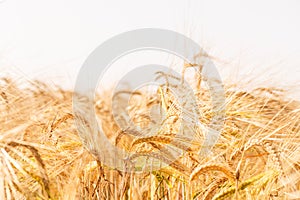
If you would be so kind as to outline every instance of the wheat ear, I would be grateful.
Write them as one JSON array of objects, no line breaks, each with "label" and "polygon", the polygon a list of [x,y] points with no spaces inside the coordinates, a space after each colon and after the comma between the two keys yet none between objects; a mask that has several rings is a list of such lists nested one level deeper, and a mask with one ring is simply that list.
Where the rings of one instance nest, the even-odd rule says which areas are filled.
[{"label": "wheat ear", "polygon": [[206,172],[213,171],[218,171],[224,173],[229,179],[234,180],[235,180],[235,177],[234,172],[233,172],[224,166],[223,166],[216,164],[209,164],[207,165],[202,165],[195,168],[197,169],[194,169],[190,176],[190,179],[191,181],[194,180],[200,175]]}]

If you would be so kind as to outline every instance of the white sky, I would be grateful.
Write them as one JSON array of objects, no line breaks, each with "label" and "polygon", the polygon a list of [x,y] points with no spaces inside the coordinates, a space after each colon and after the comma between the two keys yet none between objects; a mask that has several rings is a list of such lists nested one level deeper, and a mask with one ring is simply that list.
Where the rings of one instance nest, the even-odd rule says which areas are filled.
[{"label": "white sky", "polygon": [[[108,1],[98,0],[53,0],[49,1],[33,0],[0,0],[0,74],[8,72],[30,78],[38,78],[55,82],[67,87],[73,86],[79,68],[91,51],[103,42],[113,36],[129,30],[148,27],[163,28],[180,32],[190,37],[196,41],[210,53],[222,60],[218,65],[223,77],[233,79],[237,77],[233,75],[228,76],[229,71],[239,74],[254,70],[255,76],[267,79],[274,83],[287,84],[300,82],[300,1],[294,0],[253,0],[249,1],[231,0],[192,0],[188,1],[178,0],[153,0],[149,1],[133,0],[120,1],[112,0]],[[267,70],[267,74],[261,75],[260,70]]]}]

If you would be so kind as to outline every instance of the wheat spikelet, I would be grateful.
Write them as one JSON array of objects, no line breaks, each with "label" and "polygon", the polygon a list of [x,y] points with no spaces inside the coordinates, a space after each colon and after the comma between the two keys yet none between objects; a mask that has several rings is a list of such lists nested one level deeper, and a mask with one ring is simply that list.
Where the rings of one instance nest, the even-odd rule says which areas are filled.
[{"label": "wheat spikelet", "polygon": [[[250,178],[243,182],[239,185],[238,190],[243,190],[249,186],[254,184],[260,180],[261,180],[265,177],[266,178],[262,184],[261,183],[260,187],[271,177],[273,177],[273,175],[276,175],[276,172],[272,170],[270,171],[264,172]],[[213,197],[213,200],[219,200],[232,196],[236,191],[236,187],[234,186],[232,186],[227,189],[221,192]]]},{"label": "wheat spikelet", "polygon": [[[34,180],[38,181],[43,188],[43,189],[46,193],[46,195],[49,199],[50,197],[50,193],[49,178],[46,171],[45,164],[41,156],[36,148],[30,145],[23,144],[16,142],[9,142],[6,149],[9,151],[7,151],[8,153],[11,149],[12,151],[11,147],[23,147],[29,150],[30,151],[37,162],[40,173],[40,175],[33,174],[32,172],[27,170],[24,167],[24,172],[31,176]],[[22,191],[19,189],[18,189],[18,190]]]},{"label": "wheat spikelet", "polygon": [[236,148],[231,154],[229,158],[229,164],[231,164],[231,161],[236,160],[238,157],[239,156],[244,152],[248,150],[254,146],[259,145],[261,145],[261,140],[257,139],[252,139],[249,141],[240,148]]},{"label": "wheat spikelet", "polygon": [[[160,151],[161,154],[173,160],[175,160],[175,159],[172,154],[171,151],[170,152],[168,148],[165,148],[165,146],[154,142],[149,142],[150,145],[156,149]],[[141,152],[136,152],[139,153],[143,153]]]},{"label": "wheat spikelet", "polygon": [[178,138],[173,138],[168,136],[160,135],[156,136],[153,136],[141,138],[136,139],[132,144],[132,148],[133,147],[138,144],[146,142],[148,143],[152,142],[157,142],[166,144],[170,144],[174,146],[184,150],[189,151],[191,150],[189,146],[178,140],[176,139]]},{"label": "wheat spikelet", "polygon": [[208,165],[203,165],[196,167],[197,168],[193,170],[190,176],[190,179],[191,181],[196,179],[199,175],[210,171],[217,171],[221,172],[226,175],[229,179],[234,180],[235,180],[235,177],[234,172],[233,172],[224,166],[223,166],[216,164],[206,164]]},{"label": "wheat spikelet", "polygon": [[67,114],[55,121],[55,119],[53,122],[50,127],[50,132],[51,132],[58,127],[58,125],[68,120],[69,119],[73,119],[73,115],[69,113],[67,113]]},{"label": "wheat spikelet", "polygon": [[215,183],[212,183],[208,191],[206,192],[204,197],[203,200],[211,200],[216,193],[217,192],[216,189],[218,189],[220,186],[221,185],[227,181],[229,179],[225,177],[224,177],[219,179],[215,181],[213,182]]},{"label": "wheat spikelet", "polygon": [[238,155],[242,153],[242,151],[246,151],[245,152],[249,150],[255,146],[260,147],[265,151],[267,152],[270,157],[272,162],[271,166],[275,166],[274,168],[278,171],[283,172],[283,169],[280,160],[280,158],[277,152],[273,146],[270,142],[256,139],[252,139],[244,146],[242,148],[235,151],[233,153],[230,158],[230,160],[232,160],[236,159]]},{"label": "wheat spikelet", "polygon": [[270,142],[263,142],[262,145],[263,145],[265,150],[268,152],[270,157],[271,157],[271,162],[272,160],[271,166],[274,166],[275,170],[280,171],[278,172],[282,172],[284,171],[281,163],[280,158],[277,152],[273,146]]}]

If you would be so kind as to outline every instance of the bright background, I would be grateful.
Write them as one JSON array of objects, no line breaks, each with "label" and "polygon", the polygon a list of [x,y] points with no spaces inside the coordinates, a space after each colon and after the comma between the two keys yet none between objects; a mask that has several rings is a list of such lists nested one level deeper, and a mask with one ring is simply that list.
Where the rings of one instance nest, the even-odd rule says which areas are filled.
[{"label": "bright background", "polygon": [[[249,1],[231,0],[191,0],[187,1],[179,0],[153,0],[149,1],[133,0],[112,0],[108,1],[98,0],[53,0],[49,1],[33,0],[0,0],[0,71],[1,75],[11,74],[28,79],[40,79],[55,83],[67,88],[72,88],[80,67],[91,51],[103,42],[113,36],[133,29],[150,27],[170,29],[187,35],[200,44],[208,52],[219,60],[216,63],[224,80],[229,79],[237,82],[246,79],[246,74],[250,74],[251,78],[263,84],[270,84],[276,86],[293,85],[292,92],[300,94],[299,84],[300,80],[300,0],[253,0]],[[140,61],[145,61],[140,57],[136,59]]]}]

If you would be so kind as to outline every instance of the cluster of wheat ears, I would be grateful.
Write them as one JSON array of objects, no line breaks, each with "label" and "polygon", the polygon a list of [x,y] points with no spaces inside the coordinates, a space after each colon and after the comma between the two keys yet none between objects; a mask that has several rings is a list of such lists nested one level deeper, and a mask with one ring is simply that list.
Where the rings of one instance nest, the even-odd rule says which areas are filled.
[{"label": "cluster of wheat ears", "polygon": [[[65,91],[58,87],[54,88],[37,81],[23,84],[8,78],[1,78],[0,101],[0,199],[207,199],[300,199],[300,102],[285,99],[284,91],[273,88],[258,88],[248,92],[235,89],[234,85],[225,84],[224,125],[216,143],[207,155],[198,155],[205,137],[203,129],[207,128],[213,115],[209,89],[199,86],[200,76],[193,77],[195,84],[194,93],[198,108],[198,124],[181,118],[182,113],[175,98],[168,89],[168,79],[176,78],[158,71],[158,76],[165,76],[166,84],[159,86],[156,93],[147,93],[147,90],[133,91],[120,91],[114,94],[121,105],[125,95],[131,95],[129,104],[126,108],[133,124],[140,128],[139,131],[121,128],[119,123],[127,124],[128,118],[120,116],[112,116],[111,91],[105,91],[95,97],[95,110],[103,131],[112,144],[131,153],[130,159],[133,163],[142,157],[147,161],[159,163],[160,167],[154,170],[148,170],[136,164],[132,170],[124,171],[102,164],[95,142],[82,140],[78,133],[72,109],[72,91]],[[160,112],[150,113],[154,105]],[[172,152],[180,152],[175,159]],[[171,148],[164,148],[167,144]],[[146,133],[151,129],[151,134]],[[114,122],[118,117],[118,123]]]}]

